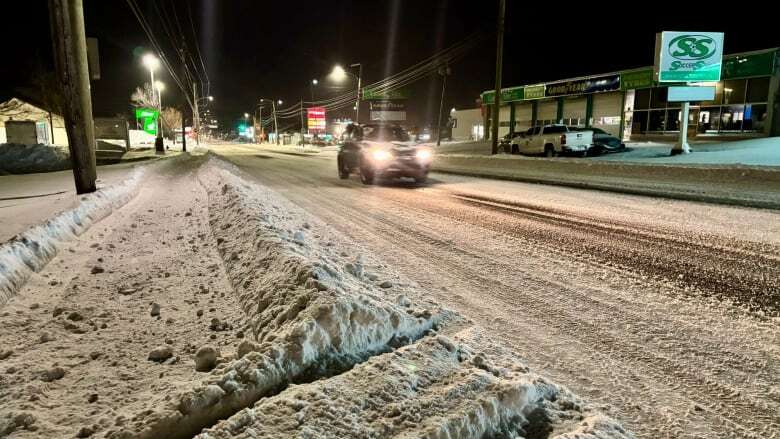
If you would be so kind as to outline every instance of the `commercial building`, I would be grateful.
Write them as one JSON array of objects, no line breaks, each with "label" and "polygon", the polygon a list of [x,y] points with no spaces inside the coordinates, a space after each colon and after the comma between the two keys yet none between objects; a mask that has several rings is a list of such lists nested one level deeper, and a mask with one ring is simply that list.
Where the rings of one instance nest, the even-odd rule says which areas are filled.
[{"label": "commercial building", "polygon": [[30,145],[39,144],[46,144],[67,145],[67,136],[62,116],[18,98],[13,98],[0,104],[0,143],[13,143]]},{"label": "commercial building", "polygon": [[[680,119],[680,102],[667,102],[667,84],[656,83],[652,66],[647,67],[502,89],[499,117],[499,136],[522,131],[534,126],[560,122],[572,126],[600,128],[626,140],[639,140],[663,137],[673,138],[679,133]],[[776,136],[780,135],[780,49],[773,48],[751,52],[723,56],[721,81],[707,84],[716,86],[715,100],[706,102],[692,102],[689,117],[689,138],[738,138]],[[484,126],[490,127],[494,91],[482,92]],[[485,138],[490,136],[489,130],[485,130]]]}]

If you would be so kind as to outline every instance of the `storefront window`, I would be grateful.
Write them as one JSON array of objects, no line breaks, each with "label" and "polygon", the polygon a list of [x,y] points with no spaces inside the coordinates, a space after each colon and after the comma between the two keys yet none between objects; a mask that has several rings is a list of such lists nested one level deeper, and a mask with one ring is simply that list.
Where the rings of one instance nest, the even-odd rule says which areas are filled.
[{"label": "storefront window", "polygon": [[650,99],[651,89],[639,89],[641,90],[636,90],[634,102],[634,107],[636,110],[649,109],[650,107]]},{"label": "storefront window", "polygon": [[645,134],[647,131],[647,127],[648,111],[633,111],[633,117],[631,123],[631,134]]},{"label": "storefront window", "polygon": [[698,131],[700,133],[717,133],[719,128],[720,114],[720,107],[702,107],[699,112]]},{"label": "storefront window", "polygon": [[767,104],[745,104],[743,130],[746,131],[760,132],[764,130],[767,116]]},{"label": "storefront window", "polygon": [[665,131],[679,131],[680,127],[680,110],[671,109],[667,110],[666,122],[666,126]]},{"label": "storefront window", "polygon": [[663,131],[665,128],[665,122],[666,110],[653,110],[649,112],[648,131]]},{"label": "storefront window", "polygon": [[723,104],[740,104],[744,103],[746,87],[746,80],[729,80],[724,82],[724,97]]},{"label": "storefront window", "polygon": [[763,77],[761,78],[752,78],[748,80],[748,85],[747,98],[746,102],[768,102],[769,86],[769,77]]},{"label": "storefront window", "polygon": [[650,108],[665,108],[667,103],[667,87],[658,87],[656,88],[652,88],[652,96],[650,105]]},{"label": "storefront window", "polygon": [[742,128],[742,122],[744,115],[744,105],[732,105],[730,106],[723,106],[722,108],[720,120],[720,132],[740,131]]}]

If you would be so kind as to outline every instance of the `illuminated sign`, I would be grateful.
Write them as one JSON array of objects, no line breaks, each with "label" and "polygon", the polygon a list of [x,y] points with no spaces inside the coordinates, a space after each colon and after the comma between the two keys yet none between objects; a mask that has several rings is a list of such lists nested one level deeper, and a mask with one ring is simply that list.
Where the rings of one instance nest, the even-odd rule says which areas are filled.
[{"label": "illuminated sign", "polygon": [[560,96],[603,92],[617,90],[620,88],[620,75],[609,75],[606,76],[581,80],[547,84],[545,86],[545,96]]},{"label": "illuminated sign", "polygon": [[311,107],[307,109],[307,120],[308,132],[312,134],[321,134],[325,133],[326,129],[326,111],[324,107]]},{"label": "illuminated sign", "polygon": [[723,49],[723,32],[670,32],[666,31],[656,34],[655,62],[654,67],[656,77],[659,82],[679,82],[720,81],[721,73]]},{"label": "illuminated sign", "polygon": [[136,108],[135,112],[135,116],[138,123],[146,133],[157,136],[157,128],[159,116],[159,111],[154,109],[144,108]]}]

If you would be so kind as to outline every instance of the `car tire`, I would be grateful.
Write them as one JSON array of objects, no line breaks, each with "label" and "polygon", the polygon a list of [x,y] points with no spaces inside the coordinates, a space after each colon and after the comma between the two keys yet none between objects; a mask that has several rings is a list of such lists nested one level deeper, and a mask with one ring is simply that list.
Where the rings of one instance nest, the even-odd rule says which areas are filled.
[{"label": "car tire", "polygon": [[554,147],[553,147],[549,145],[546,147],[545,148],[545,157],[550,158],[555,157],[556,154],[555,151]]},{"label": "car tire", "polygon": [[365,166],[360,166],[360,176],[361,182],[365,185],[373,185],[375,178],[374,171]]},{"label": "car tire", "polygon": [[348,168],[340,156],[337,160],[338,174],[340,179],[348,179],[350,175],[349,169]]},{"label": "car tire", "polygon": [[418,176],[414,177],[414,180],[416,184],[423,184],[427,182],[428,175],[426,173]]},{"label": "car tire", "polygon": [[515,154],[513,155],[519,154],[519,145],[516,144],[512,144],[511,147],[511,154]]}]

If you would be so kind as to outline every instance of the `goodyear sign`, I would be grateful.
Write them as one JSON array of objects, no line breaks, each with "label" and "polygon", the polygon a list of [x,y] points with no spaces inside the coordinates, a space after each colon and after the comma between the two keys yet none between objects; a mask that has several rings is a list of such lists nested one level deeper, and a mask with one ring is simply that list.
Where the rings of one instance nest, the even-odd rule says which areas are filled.
[{"label": "goodyear sign", "polygon": [[656,57],[654,67],[656,77],[659,82],[683,82],[720,81],[721,73],[723,49],[723,33],[717,32],[667,32],[656,34]]},{"label": "goodyear sign", "polygon": [[544,95],[549,97],[552,96],[560,96],[595,93],[618,90],[620,87],[620,75],[609,75],[605,76],[591,78],[580,80],[546,84]]}]

